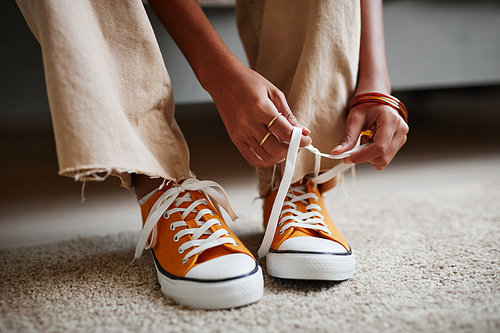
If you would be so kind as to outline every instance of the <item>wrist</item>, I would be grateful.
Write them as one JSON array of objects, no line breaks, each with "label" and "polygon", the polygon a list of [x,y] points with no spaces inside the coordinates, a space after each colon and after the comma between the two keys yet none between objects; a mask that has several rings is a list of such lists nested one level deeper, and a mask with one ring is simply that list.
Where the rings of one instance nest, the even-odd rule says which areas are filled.
[{"label": "wrist", "polygon": [[388,75],[383,79],[361,78],[358,81],[358,82],[354,96],[358,95],[372,92],[376,92],[389,95],[391,94],[391,84]]},{"label": "wrist", "polygon": [[232,55],[221,57],[214,57],[212,61],[208,61],[206,66],[198,71],[196,74],[201,85],[212,97],[222,91],[226,90],[231,84],[235,84],[237,80],[241,77],[244,70],[248,69],[241,61],[231,54]]},{"label": "wrist", "polygon": [[408,112],[404,104],[395,97],[391,95],[375,92],[370,92],[368,93],[358,94],[353,97],[349,102],[346,108],[346,116],[348,115],[350,110],[355,107],[362,104],[371,103],[381,104],[386,105],[390,107],[396,111],[403,119],[408,124]]}]

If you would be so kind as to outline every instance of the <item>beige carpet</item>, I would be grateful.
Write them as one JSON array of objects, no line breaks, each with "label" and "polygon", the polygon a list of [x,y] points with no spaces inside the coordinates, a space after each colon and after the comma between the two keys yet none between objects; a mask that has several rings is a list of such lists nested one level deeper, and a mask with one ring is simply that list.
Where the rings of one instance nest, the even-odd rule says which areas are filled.
[{"label": "beige carpet", "polygon": [[[352,245],[357,257],[357,271],[352,279],[344,283],[305,282],[278,280],[265,275],[265,295],[259,303],[238,309],[206,312],[183,307],[163,297],[158,287],[151,258],[147,254],[137,263],[130,267],[137,233],[122,233],[103,237],[83,238],[40,246],[0,250],[0,332],[301,332],[500,332],[500,180],[481,184],[465,185],[403,196],[392,196],[332,203],[332,209],[338,226]],[[262,236],[261,221],[240,221],[234,228],[254,254]]]}]

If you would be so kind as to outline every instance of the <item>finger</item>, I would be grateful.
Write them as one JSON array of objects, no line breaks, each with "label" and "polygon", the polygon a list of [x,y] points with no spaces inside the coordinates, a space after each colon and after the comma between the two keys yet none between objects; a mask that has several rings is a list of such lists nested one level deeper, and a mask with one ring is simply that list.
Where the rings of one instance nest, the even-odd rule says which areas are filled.
[{"label": "finger", "polygon": [[[382,149],[378,151],[379,156],[375,158],[367,160],[372,163],[377,170],[381,170],[387,166],[392,160],[396,154],[407,141],[407,134],[409,129],[406,123],[399,119],[395,121],[397,124],[395,127],[395,131],[393,135],[388,144],[387,150]],[[348,158],[344,160],[344,163],[351,161],[355,163],[362,163],[362,160],[356,160],[360,157],[353,154]],[[380,136],[378,136],[376,141],[383,140],[381,141],[386,141],[384,138],[380,139]],[[388,130],[389,135],[393,131]]]},{"label": "finger", "polygon": [[404,144],[406,141],[406,135],[402,136],[401,138],[399,134],[396,134],[387,152],[382,156],[373,160],[368,161],[373,165],[376,170],[380,171],[384,169],[393,159],[397,153]]},{"label": "finger", "polygon": [[249,164],[254,167],[263,167],[267,166],[265,162],[261,159],[249,145],[243,142],[244,143],[236,144],[236,145],[242,155]]},{"label": "finger", "polygon": [[376,170],[380,171],[384,169],[392,160],[395,156],[400,146],[396,141],[394,139],[392,143],[385,154],[373,160],[368,161],[373,165]]},{"label": "finger", "polygon": [[360,134],[363,129],[365,119],[362,115],[353,113],[348,116],[346,122],[346,126],[342,137],[338,145],[333,149],[331,153],[335,155],[336,154],[340,154],[345,152],[355,147],[357,141]]},{"label": "finger", "polygon": [[344,163],[363,163],[369,161],[374,160],[386,154],[390,148],[396,132],[399,126],[395,126],[392,122],[381,120],[377,127],[377,128],[373,137],[373,143],[367,147],[356,153],[355,153],[344,159]]},{"label": "finger", "polygon": [[[269,167],[283,161],[287,151],[287,145],[282,143],[271,131],[271,134],[264,142],[261,147],[257,139],[253,137],[235,142],[235,144],[249,164],[255,167]],[[264,146],[269,147],[269,149],[265,149]],[[275,152],[271,154],[268,150]]]},{"label": "finger", "polygon": [[[258,154],[267,162],[273,163],[274,165],[284,160],[287,154],[288,149],[289,145],[281,141],[275,134],[271,134],[267,140],[266,140],[262,146],[255,150],[257,154]],[[270,156],[271,159],[264,158],[264,156]],[[265,151],[266,154],[262,153],[261,154],[261,150]]]},{"label": "finger", "polygon": [[[290,142],[293,131],[294,126],[293,126],[286,120],[284,116],[279,116],[273,124],[271,128],[274,134],[280,139],[285,142]],[[312,139],[306,135],[305,136],[303,131],[300,142],[300,147],[304,147],[312,143]]]},{"label": "finger", "polygon": [[372,142],[372,139],[366,136],[361,136],[361,139],[360,144],[362,145],[369,142]]},{"label": "finger", "polygon": [[279,113],[293,126],[300,126],[296,118],[293,114],[286,100],[285,95],[281,91],[277,89],[273,90],[268,90],[268,96],[271,101],[275,106]]},{"label": "finger", "polygon": [[279,89],[268,91],[268,96],[269,98],[275,106],[278,111],[285,119],[291,125],[295,127],[300,127],[303,129],[302,134],[307,137],[311,131],[306,127],[300,124],[299,123],[296,117],[295,117],[288,104],[285,96]]},{"label": "finger", "polygon": [[276,140],[272,134],[265,142],[262,147],[258,144],[254,144],[251,146],[254,151],[262,160],[267,166],[271,166],[274,165],[283,159],[282,157],[276,156],[271,155],[263,146],[269,146],[273,145],[273,141],[275,141]]}]

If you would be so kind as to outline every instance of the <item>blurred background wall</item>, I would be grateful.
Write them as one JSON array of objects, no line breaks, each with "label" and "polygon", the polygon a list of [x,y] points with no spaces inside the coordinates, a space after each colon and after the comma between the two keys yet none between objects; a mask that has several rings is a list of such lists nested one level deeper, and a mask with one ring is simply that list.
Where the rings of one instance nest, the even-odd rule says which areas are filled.
[{"label": "blurred background wall", "polygon": [[[387,51],[391,80],[395,91],[411,91],[463,87],[491,86],[500,84],[500,0],[386,0],[384,4]],[[49,108],[46,96],[40,47],[28,28],[14,1],[2,2],[0,13],[0,116],[33,115],[47,114]],[[204,103],[210,103],[210,97],[201,87],[179,50],[148,8],[149,13],[172,81],[176,103],[180,105]],[[204,0],[210,5],[204,7],[208,17],[230,49],[246,63],[245,55],[237,33],[234,10],[229,1],[219,0],[223,6],[214,6],[214,0]]]}]

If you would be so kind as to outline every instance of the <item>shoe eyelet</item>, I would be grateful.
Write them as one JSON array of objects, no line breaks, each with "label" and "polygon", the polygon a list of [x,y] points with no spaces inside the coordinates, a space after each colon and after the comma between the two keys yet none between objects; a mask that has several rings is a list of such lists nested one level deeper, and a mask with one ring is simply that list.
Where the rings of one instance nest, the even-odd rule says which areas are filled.
[{"label": "shoe eyelet", "polygon": [[173,238],[174,242],[178,242],[179,241],[179,237],[176,235],[175,234]]},{"label": "shoe eyelet", "polygon": [[185,251],[183,250],[182,250],[179,246],[178,253],[181,254]]},{"label": "shoe eyelet", "polygon": [[203,199],[203,201],[204,205],[208,205],[208,203],[206,199]]},{"label": "shoe eyelet", "polygon": [[181,262],[183,264],[185,264],[188,260],[189,259],[183,258]]},{"label": "shoe eyelet", "polygon": [[226,231],[226,236],[231,236],[230,232]]},{"label": "shoe eyelet", "polygon": [[234,246],[238,247],[239,245],[240,244],[236,242],[235,244],[234,242]]},{"label": "shoe eyelet", "polygon": [[165,212],[163,215],[164,219],[167,219],[165,220],[169,219],[170,215],[169,216],[168,212]]},{"label": "shoe eyelet", "polygon": [[174,228],[173,224],[170,224],[170,230],[173,231],[175,230],[175,226]]},{"label": "shoe eyelet", "polygon": [[283,235],[284,231],[285,230],[280,230],[279,233],[279,235]]},{"label": "shoe eyelet", "polygon": [[279,222],[278,225],[280,228],[283,224],[283,222]]}]

